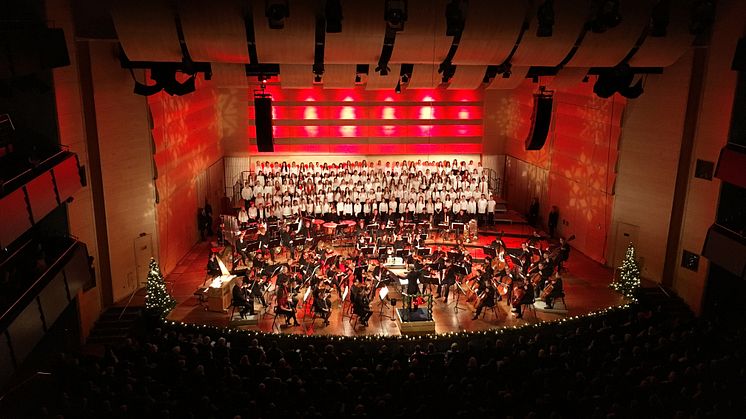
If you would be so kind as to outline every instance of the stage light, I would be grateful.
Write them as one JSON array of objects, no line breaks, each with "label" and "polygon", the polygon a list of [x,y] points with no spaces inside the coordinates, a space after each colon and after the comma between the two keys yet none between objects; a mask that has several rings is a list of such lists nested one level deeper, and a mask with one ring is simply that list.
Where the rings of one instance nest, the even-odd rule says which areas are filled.
[{"label": "stage light", "polygon": [[146,85],[135,81],[134,91],[133,92],[138,95],[145,96],[150,96],[155,94],[161,91],[162,87],[158,84],[152,85]]},{"label": "stage light", "polygon": [[381,76],[387,76],[389,71],[391,69],[384,64],[379,63],[379,64],[375,69],[375,71],[380,73]]},{"label": "stage light", "polygon": [[651,16],[650,29],[649,35],[652,37],[665,37],[667,33],[667,29],[669,22],[669,17],[670,5],[669,0],[659,0],[657,4],[653,8]]},{"label": "stage light", "polygon": [[321,83],[322,81],[322,75],[318,74],[315,74],[314,77],[314,83]]},{"label": "stage light", "polygon": [[358,73],[355,77],[355,83],[358,84],[362,82],[361,77]]},{"label": "stage light", "polygon": [[326,0],[325,10],[326,32],[329,33],[342,33],[342,18],[343,20],[342,8],[340,0]]},{"label": "stage light", "polygon": [[464,12],[462,6],[463,3],[459,0],[451,0],[446,7],[446,36],[457,36],[462,33],[465,25]]},{"label": "stage light", "polygon": [[551,37],[553,33],[554,17],[553,0],[545,0],[538,8],[537,12],[538,28],[537,26],[536,37]]},{"label": "stage light", "polygon": [[385,9],[384,18],[389,28],[395,31],[402,31],[404,28],[404,24],[407,19],[407,2],[404,0],[387,0]]},{"label": "stage light", "polygon": [[400,81],[398,81],[396,86],[395,89],[395,93],[400,94],[401,92],[401,85]]},{"label": "stage light", "polygon": [[284,29],[284,19],[289,17],[289,9],[287,0],[269,0],[265,9],[265,15],[267,18],[270,29]]},{"label": "stage light", "polygon": [[405,84],[407,84],[409,81],[409,75],[407,74],[402,74],[401,77],[401,82]]},{"label": "stage light", "polygon": [[588,26],[591,31],[595,33],[603,33],[607,30],[616,27],[621,23],[622,17],[619,11],[619,0],[595,0],[592,7],[594,11],[592,20],[588,22]]},{"label": "stage light", "polygon": [[438,72],[442,74],[442,83],[448,83],[455,74],[456,70],[456,66],[451,63],[450,61],[445,61],[439,65]]}]

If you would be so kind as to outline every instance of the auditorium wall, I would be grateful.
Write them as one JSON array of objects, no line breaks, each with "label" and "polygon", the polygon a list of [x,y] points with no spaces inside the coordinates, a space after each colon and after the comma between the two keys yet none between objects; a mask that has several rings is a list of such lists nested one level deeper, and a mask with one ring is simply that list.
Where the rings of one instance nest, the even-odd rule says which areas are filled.
[{"label": "auditorium wall", "polygon": [[[55,26],[63,29],[71,65],[53,69],[53,77],[57,111],[57,120],[60,142],[77,155],[81,164],[86,170],[86,177],[90,179],[87,148],[82,108],[73,19],[68,0],[46,0],[47,19],[55,22]],[[97,278],[101,278],[100,274],[90,182],[74,194],[72,202],[67,204],[69,231],[81,241],[86,244],[89,255],[94,257],[94,266]],[[82,337],[87,336],[101,310],[101,302],[100,287],[95,287],[87,291],[81,291],[78,297]]]},{"label": "auditorium wall", "polygon": [[[105,42],[90,42],[91,63],[101,164],[112,281],[112,292],[114,302],[124,298],[137,288],[139,271],[140,282],[144,282],[143,275],[147,273],[145,255],[139,251],[144,245],[141,237],[152,237],[147,251],[151,255],[158,255],[157,228],[155,212],[155,190],[153,182],[153,152],[148,123],[147,98],[133,94],[133,80],[129,71],[122,68],[119,61],[117,44]],[[136,76],[142,80],[143,71],[135,71]]]},{"label": "auditorium wall", "polygon": [[624,114],[620,144],[619,168],[615,190],[614,204],[608,249],[610,266],[620,267],[627,244],[634,242],[641,265],[641,273],[644,278],[657,282],[661,281],[665,259],[679,156],[684,126],[693,54],[689,52],[673,65],[666,68],[662,74],[653,74],[646,76],[643,95],[636,99],[628,101]]},{"label": "auditorium wall", "polygon": [[538,198],[541,206],[540,214],[544,225],[551,206],[556,205],[560,211],[558,234],[565,236],[575,235],[574,247],[593,259],[603,263],[607,257],[605,249],[613,202],[613,190],[621,119],[625,104],[624,99],[617,96],[607,99],[600,99],[592,93],[593,80],[570,89],[555,91],[552,121],[546,143],[540,151],[526,151],[524,143],[530,129],[530,120],[533,107],[533,95],[539,86],[528,80],[515,90],[488,92],[485,108],[491,111],[486,116],[486,126],[495,125],[485,129],[501,145],[495,146],[507,155],[505,166],[506,198],[510,208],[525,212],[534,196]]},{"label": "auditorium wall", "polygon": [[708,269],[707,259],[701,259],[697,272],[681,267],[682,251],[686,249],[698,254],[701,253],[708,228],[714,223],[721,182],[714,177],[711,181],[693,177],[696,159],[716,162],[721,148],[726,144],[732,111],[737,75],[731,68],[738,39],[746,35],[746,2],[740,1],[718,2],[714,28],[708,51],[700,110],[697,120],[692,158],[689,165],[688,187],[681,232],[681,238],[679,242],[673,288],[696,312],[700,310]]},{"label": "auditorium wall", "polygon": [[218,215],[219,201],[216,197],[222,195],[222,167],[219,176],[211,175],[209,168],[221,159],[222,155],[218,117],[218,97],[216,89],[198,77],[196,92],[183,96],[171,96],[164,92],[148,97],[148,105],[152,122],[152,136],[154,143],[154,159],[156,172],[157,216],[160,266],[163,273],[168,273],[200,238],[196,223],[198,208],[203,207],[206,198],[214,209],[214,215]]}]

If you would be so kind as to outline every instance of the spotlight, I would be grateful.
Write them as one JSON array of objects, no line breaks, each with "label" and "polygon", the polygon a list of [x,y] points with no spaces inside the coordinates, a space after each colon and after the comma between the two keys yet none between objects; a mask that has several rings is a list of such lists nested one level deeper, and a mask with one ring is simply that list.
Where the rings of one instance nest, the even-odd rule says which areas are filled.
[{"label": "spotlight", "polygon": [[446,30],[446,36],[459,36],[463,31],[465,23],[464,14],[462,7],[462,2],[459,0],[451,0],[446,7],[446,21],[447,25]]},{"label": "spotlight", "polygon": [[326,0],[325,10],[326,30],[327,33],[342,33],[342,18],[343,20],[342,8],[340,0]]},{"label": "spotlight", "polygon": [[553,33],[554,17],[553,0],[545,0],[539,7],[537,11],[537,15],[538,25],[536,33],[536,37],[551,37]]},{"label": "spotlight", "polygon": [[398,81],[396,86],[395,89],[395,93],[400,94],[401,92],[401,85],[400,81]]},{"label": "spotlight", "polygon": [[322,81],[322,75],[320,74],[315,74],[314,77],[314,83],[321,83]]},{"label": "spotlight", "polygon": [[404,28],[404,24],[407,19],[407,4],[406,0],[387,0],[385,9],[384,18],[387,23],[389,28],[395,31],[402,31]]},{"label": "spotlight", "polygon": [[133,92],[138,95],[145,96],[150,96],[155,94],[161,91],[162,87],[158,84],[152,85],[146,85],[135,81],[134,91]]},{"label": "spotlight", "polygon": [[174,83],[166,85],[163,90],[170,95],[181,96],[192,93],[196,90],[195,80],[195,76],[191,76],[183,83],[177,83],[174,78]]},{"label": "spotlight", "polygon": [[622,19],[622,18],[619,12],[619,0],[595,0],[593,6],[594,11],[592,20],[588,24],[591,31],[595,33],[603,33],[607,30],[618,26]]},{"label": "spotlight", "polygon": [[361,77],[358,73],[355,77],[355,83],[357,84],[361,83],[362,79],[361,81]]},{"label": "spotlight", "polygon": [[649,35],[652,37],[665,37],[667,33],[667,28],[669,24],[669,13],[670,7],[669,0],[659,0],[657,4],[653,8],[651,16],[650,29]]},{"label": "spotlight", "polygon": [[389,71],[391,69],[384,64],[383,63],[379,63],[377,67],[376,66],[375,71],[380,73],[381,76],[387,76]]},{"label": "spotlight", "polygon": [[267,2],[265,10],[265,16],[267,17],[270,29],[284,29],[284,19],[289,17],[289,9],[287,0],[271,0]]},{"label": "spotlight", "polygon": [[448,83],[451,78],[455,75],[456,67],[452,63],[448,61],[443,61],[445,62],[441,63],[438,69],[438,73],[442,73],[442,83]]},{"label": "spotlight", "polygon": [[401,82],[405,84],[407,84],[409,81],[409,77],[411,77],[407,74],[403,74],[402,76],[401,74]]}]

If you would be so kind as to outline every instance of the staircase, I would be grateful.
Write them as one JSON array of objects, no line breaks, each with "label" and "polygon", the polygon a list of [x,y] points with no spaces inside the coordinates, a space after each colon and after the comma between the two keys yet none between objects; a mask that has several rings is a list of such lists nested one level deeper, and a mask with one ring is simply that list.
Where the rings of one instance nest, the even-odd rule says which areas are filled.
[{"label": "staircase", "polygon": [[87,340],[87,344],[92,344],[109,345],[118,343],[129,337],[131,332],[142,318],[143,311],[143,307],[130,307],[111,307],[102,313],[91,331]]}]

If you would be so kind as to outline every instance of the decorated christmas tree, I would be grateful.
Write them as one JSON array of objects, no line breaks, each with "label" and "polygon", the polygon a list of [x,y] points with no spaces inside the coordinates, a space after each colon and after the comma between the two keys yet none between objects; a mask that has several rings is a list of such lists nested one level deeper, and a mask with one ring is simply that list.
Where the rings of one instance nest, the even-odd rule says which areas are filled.
[{"label": "decorated christmas tree", "polygon": [[167,291],[165,282],[162,275],[158,264],[152,257],[149,266],[149,271],[147,279],[146,290],[145,307],[147,312],[157,316],[165,316],[176,304],[176,302]]},{"label": "decorated christmas tree", "polygon": [[611,285],[612,288],[621,293],[628,298],[635,298],[635,294],[640,286],[640,269],[635,257],[635,247],[630,243],[627,249],[620,271],[620,276],[617,281],[613,282]]}]

